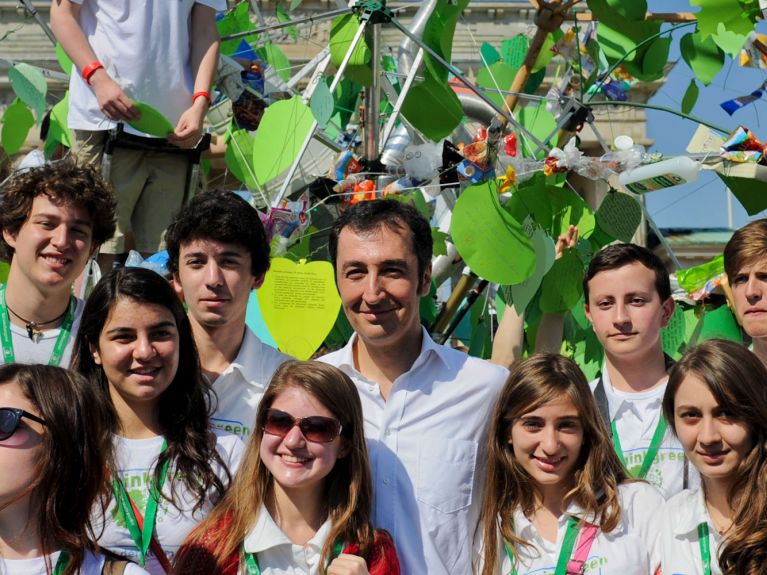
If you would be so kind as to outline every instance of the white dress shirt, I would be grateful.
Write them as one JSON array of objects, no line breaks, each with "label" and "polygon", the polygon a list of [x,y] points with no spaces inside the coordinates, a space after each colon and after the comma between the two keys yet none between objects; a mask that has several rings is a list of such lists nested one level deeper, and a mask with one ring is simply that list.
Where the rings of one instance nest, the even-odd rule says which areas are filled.
[{"label": "white dress shirt", "polygon": [[238,436],[245,440],[252,434],[258,406],[277,368],[291,357],[262,342],[249,328],[245,326],[245,334],[236,358],[219,376],[212,385],[217,398],[217,403],[211,422],[215,427]]},{"label": "white dress shirt", "polygon": [[722,539],[711,519],[706,506],[702,489],[693,490],[684,490],[668,500],[661,518],[661,528],[660,543],[663,574],[672,575],[698,575],[703,573],[701,554],[698,533],[698,524],[707,523],[709,532],[710,564],[712,575],[721,575],[721,571],[717,558]]},{"label": "white dress shirt", "polygon": [[[608,403],[610,419],[615,422],[627,468],[635,472],[640,468],[648,450],[662,411],[662,401],[666,386],[666,382],[648,391],[636,393],[616,390],[612,385],[605,365],[602,371],[603,383]],[[656,487],[668,498],[684,489],[685,461],[684,450],[669,425],[653,463],[644,479]],[[696,488],[699,484],[699,475],[693,465],[687,465],[688,487]],[[592,391],[596,388],[598,378],[589,383]]]},{"label": "white dress shirt", "polygon": [[445,574],[462,575],[471,573],[472,544],[481,503],[488,424],[498,396],[508,374],[507,369],[438,344],[424,330],[421,352],[410,369],[394,381],[387,400],[383,399],[378,383],[365,378],[354,366],[353,349],[356,333],[344,348],[319,359],[343,370],[355,382],[362,402],[366,437],[370,454],[374,487],[374,524],[392,534],[403,575]]},{"label": "white dress shirt", "polygon": [[[305,545],[300,545],[293,543],[274,521],[265,506],[262,505],[256,523],[246,537],[243,544],[245,551],[256,555],[262,575],[320,575],[320,558],[322,550],[331,528],[331,523],[329,518]],[[242,567],[245,561],[241,561],[241,573],[245,573]]]}]

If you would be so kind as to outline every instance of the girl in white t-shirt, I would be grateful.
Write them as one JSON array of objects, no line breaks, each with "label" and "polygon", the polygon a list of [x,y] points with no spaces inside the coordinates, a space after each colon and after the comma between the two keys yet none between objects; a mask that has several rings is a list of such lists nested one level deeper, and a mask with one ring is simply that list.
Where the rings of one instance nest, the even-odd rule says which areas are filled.
[{"label": "girl in white t-shirt", "polygon": [[340,370],[324,363],[290,361],[278,368],[259,406],[256,428],[251,436],[243,462],[231,489],[220,504],[192,534],[182,549],[173,574],[179,575],[399,575],[399,565],[394,547],[388,533],[374,530],[370,516],[372,489],[360,400],[353,382]]},{"label": "girl in white t-shirt", "polygon": [[230,472],[238,463],[245,445],[234,435],[212,432],[209,423],[212,392],[202,375],[189,321],[177,296],[166,280],[154,272],[139,268],[125,268],[111,272],[98,283],[87,301],[75,346],[73,368],[81,373],[111,402],[107,422],[108,436],[112,446],[110,456],[111,486],[106,513],[98,513],[97,535],[102,546],[135,560],[153,575],[169,572],[174,555],[184,538],[223,495],[230,481]]},{"label": "girl in white t-shirt", "polygon": [[[91,538],[89,510],[102,493],[105,482],[105,455],[101,427],[107,411],[107,404],[84,379],[59,367],[43,365],[6,364],[0,367],[0,575],[100,575],[106,561]],[[126,575],[147,575],[137,565],[128,565],[125,570]]]},{"label": "girl in white t-shirt", "polygon": [[656,522],[664,501],[659,492],[646,483],[630,480],[613,448],[584,375],[572,360],[556,354],[537,354],[515,365],[497,403],[489,433],[488,463],[482,512],[481,541],[476,572],[485,575],[511,574],[562,575],[573,573],[609,575],[654,575],[659,565]]},{"label": "girl in white t-shirt", "polygon": [[703,574],[755,575],[764,573],[767,562],[767,370],[755,355],[740,345],[725,340],[709,340],[689,351],[672,369],[663,402],[664,415],[679,439],[690,461],[700,472],[702,488],[695,491],[683,491],[669,500],[663,515],[661,541],[663,573],[683,575]]}]

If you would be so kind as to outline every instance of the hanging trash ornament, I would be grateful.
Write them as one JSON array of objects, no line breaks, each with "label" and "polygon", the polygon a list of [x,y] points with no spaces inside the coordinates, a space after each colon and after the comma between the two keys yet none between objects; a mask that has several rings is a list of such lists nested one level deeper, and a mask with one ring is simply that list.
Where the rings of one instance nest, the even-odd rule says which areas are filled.
[{"label": "hanging trash ornament", "polygon": [[499,179],[499,192],[504,193],[510,190],[516,183],[516,171],[512,166],[508,166],[505,175]]},{"label": "hanging trash ornament", "polygon": [[299,239],[311,223],[309,212],[310,203],[308,193],[304,193],[295,201],[282,200],[277,206],[271,208],[268,213],[258,212],[265,230],[268,242],[272,243],[273,238],[279,238],[278,245],[274,246],[274,256],[284,253],[290,245]]},{"label": "hanging trash ornament", "polygon": [[344,180],[352,174],[359,173],[362,169],[362,165],[359,160],[353,152],[346,150],[339,155],[329,174],[329,177],[338,181]]},{"label": "hanging trash ornament", "polygon": [[513,132],[504,136],[504,151],[507,156],[513,157],[517,157],[518,147],[518,142],[516,134]]},{"label": "hanging trash ornament", "polygon": [[722,145],[721,150],[720,157],[725,160],[738,163],[758,163],[765,164],[765,146],[755,137],[751,131],[741,126],[732,132]]}]

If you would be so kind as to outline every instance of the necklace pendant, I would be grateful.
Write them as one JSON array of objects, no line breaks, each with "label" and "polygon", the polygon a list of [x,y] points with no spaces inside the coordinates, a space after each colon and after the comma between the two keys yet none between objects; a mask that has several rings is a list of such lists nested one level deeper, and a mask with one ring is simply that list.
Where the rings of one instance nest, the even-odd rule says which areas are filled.
[{"label": "necklace pendant", "polygon": [[26,326],[27,333],[29,338],[37,344],[40,340],[42,335],[42,331],[38,329],[36,322],[28,322]]}]

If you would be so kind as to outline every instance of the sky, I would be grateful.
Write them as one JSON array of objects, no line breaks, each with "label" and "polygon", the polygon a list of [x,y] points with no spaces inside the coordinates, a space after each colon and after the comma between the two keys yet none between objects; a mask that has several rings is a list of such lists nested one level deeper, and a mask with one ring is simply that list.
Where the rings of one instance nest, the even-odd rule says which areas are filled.
[{"label": "sky", "polygon": [[[724,228],[728,226],[727,193],[724,184],[712,173],[703,172],[696,182],[647,194],[647,207],[650,215],[659,227]],[[767,107],[764,99],[734,113],[732,117],[723,111],[719,104],[723,101],[750,93],[759,87],[767,78],[767,71],[756,68],[742,68],[728,56],[724,65],[708,87],[701,86],[699,99],[690,114],[732,131],[740,125],[751,130],[757,139],[763,142],[767,141]],[[651,149],[669,156],[684,155],[686,147],[697,127],[696,123],[665,112],[648,110],[647,136],[656,142]],[[666,83],[649,103],[679,109],[683,96],[693,75],[679,54],[679,38],[691,30],[689,26],[675,32],[669,60],[679,62],[667,77]],[[648,0],[648,6],[651,11],[661,12],[682,11],[696,12],[699,8],[690,6],[689,0]],[[766,212],[749,217],[734,196],[732,200],[733,211],[732,218],[734,227],[739,227],[753,219],[767,216]],[[756,29],[767,34],[767,25],[760,23]]]}]

